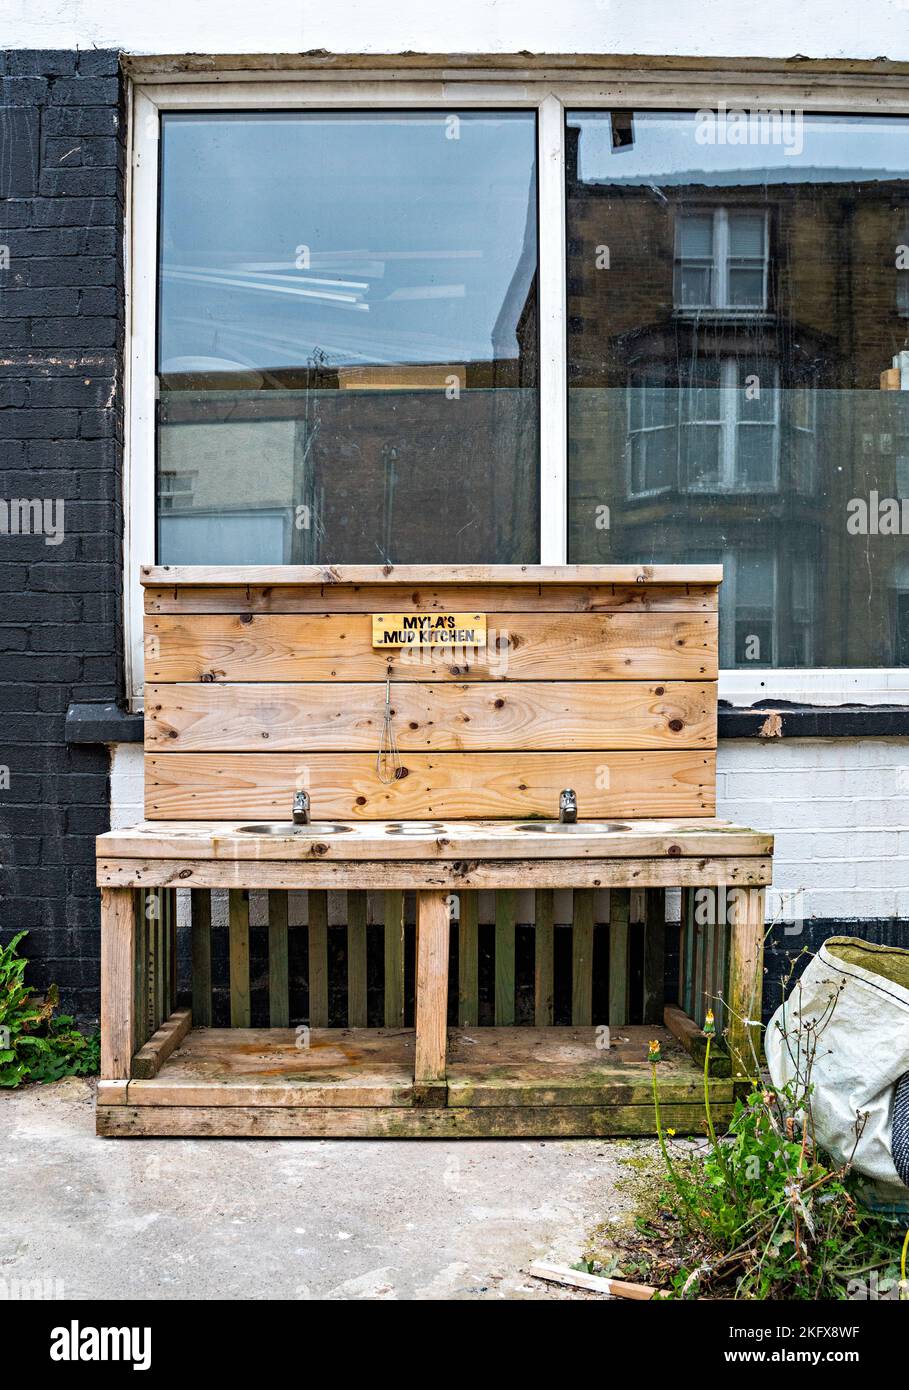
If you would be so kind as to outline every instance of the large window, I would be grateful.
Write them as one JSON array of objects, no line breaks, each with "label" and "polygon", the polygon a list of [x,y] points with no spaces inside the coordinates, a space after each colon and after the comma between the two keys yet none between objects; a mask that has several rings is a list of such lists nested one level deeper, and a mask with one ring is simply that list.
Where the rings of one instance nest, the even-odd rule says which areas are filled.
[{"label": "large window", "polygon": [[131,341],[128,546],[131,695],[141,692],[141,598],[134,577],[139,563],[542,563],[721,562],[721,691],[728,697],[908,698],[909,633],[909,114],[909,81],[889,77],[871,99],[860,77],[801,74],[787,110],[786,73],[715,83],[706,72],[626,74],[613,110],[606,76],[452,72],[342,75],[136,83],[132,116]]},{"label": "large window", "polygon": [[275,563],[526,562],[539,557],[536,138],[534,113],[396,112],[166,114],[162,127],[158,326],[157,553],[162,563]]},{"label": "large window", "polygon": [[574,561],[685,561],[708,553],[725,564],[721,601],[721,659],[724,667],[904,666],[909,658],[905,594],[909,539],[899,500],[905,490],[909,447],[909,393],[894,363],[907,362],[905,212],[909,187],[909,118],[793,115],[783,140],[773,127],[700,111],[569,111],[566,143],[569,427],[569,558]]}]

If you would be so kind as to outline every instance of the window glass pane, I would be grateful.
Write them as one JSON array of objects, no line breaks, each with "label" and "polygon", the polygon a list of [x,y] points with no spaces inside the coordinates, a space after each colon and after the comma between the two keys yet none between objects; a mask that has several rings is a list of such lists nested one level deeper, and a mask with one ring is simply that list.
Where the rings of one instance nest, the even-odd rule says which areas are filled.
[{"label": "window glass pane", "polygon": [[[864,667],[908,662],[909,542],[898,509],[886,505],[909,488],[909,389],[891,389],[909,380],[905,271],[899,267],[909,201],[909,117],[810,115],[754,123],[745,142],[728,140],[698,112],[640,111],[624,122],[630,137],[618,150],[612,145],[610,112],[569,112],[566,131],[569,330],[569,560],[576,562],[687,562],[706,550],[722,556],[731,580],[721,593],[724,663]],[[655,413],[649,403],[633,415],[627,399],[647,379],[661,380],[664,395],[678,397],[678,411],[662,413],[659,446],[670,483],[657,495],[641,481],[659,475],[656,467],[628,465],[656,446],[639,443],[636,431]],[[610,530],[595,527],[591,497],[610,507]],[[609,269],[595,251],[609,246]]]},{"label": "window glass pane", "polygon": [[158,357],[158,559],[165,563],[533,562],[539,555],[539,483],[536,133],[531,113],[441,112],[167,114],[162,132]]},{"label": "window glass pane", "polygon": [[762,214],[740,213],[729,213],[729,250],[732,257],[751,257],[764,258],[764,234],[765,220]]},{"label": "window glass pane", "polygon": [[683,258],[710,258],[712,254],[713,232],[713,217],[687,214],[678,219],[678,233],[679,255]]},{"label": "window glass pane", "polygon": [[745,268],[731,265],[729,269],[729,304],[735,306],[763,306],[764,299],[763,288],[763,270],[759,268]]}]

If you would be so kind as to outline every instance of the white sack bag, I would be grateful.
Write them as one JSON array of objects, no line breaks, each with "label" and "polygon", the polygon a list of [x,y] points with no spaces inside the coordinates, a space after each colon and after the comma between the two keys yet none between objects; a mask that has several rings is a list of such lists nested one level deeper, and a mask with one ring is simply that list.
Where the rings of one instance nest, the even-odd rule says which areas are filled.
[{"label": "white sack bag", "polygon": [[[764,1048],[774,1087],[795,1083],[801,1093],[805,1080],[806,1048],[814,1047],[810,1101],[817,1141],[840,1164],[852,1157],[854,1170],[868,1178],[873,1186],[867,1197],[876,1205],[909,1206],[909,951],[845,937],[832,937],[825,942],[768,1024]],[[857,1113],[868,1115],[856,1144]]]}]

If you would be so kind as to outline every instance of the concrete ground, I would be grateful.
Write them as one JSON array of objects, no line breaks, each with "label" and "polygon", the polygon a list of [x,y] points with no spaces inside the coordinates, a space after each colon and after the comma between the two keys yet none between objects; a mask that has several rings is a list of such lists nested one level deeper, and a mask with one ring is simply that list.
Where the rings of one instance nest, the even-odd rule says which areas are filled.
[{"label": "concrete ground", "polygon": [[94,1134],[93,1083],[74,1078],[0,1095],[0,1281],[47,1279],[63,1281],[55,1290],[64,1298],[235,1299],[533,1299],[596,1298],[539,1283],[524,1272],[535,1257],[573,1263],[593,1226],[629,1211],[627,1160],[653,1150],[648,1141],[600,1140],[402,1141],[99,1139]]}]

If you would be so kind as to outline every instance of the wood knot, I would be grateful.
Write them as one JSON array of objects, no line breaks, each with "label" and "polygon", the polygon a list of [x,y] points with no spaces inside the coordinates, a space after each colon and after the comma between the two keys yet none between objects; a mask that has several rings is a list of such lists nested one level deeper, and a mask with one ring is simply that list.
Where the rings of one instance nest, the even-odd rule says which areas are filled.
[{"label": "wood knot", "polygon": [[669,721],[669,727],[672,731],[677,732],[681,731],[684,728],[683,721],[679,719],[673,719]]},{"label": "wood knot", "polygon": [[676,844],[671,844],[667,850],[667,854],[671,857],[677,857],[681,855],[681,847]]}]

